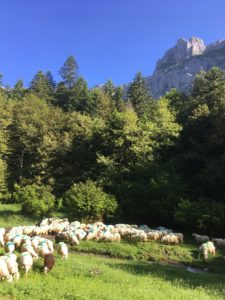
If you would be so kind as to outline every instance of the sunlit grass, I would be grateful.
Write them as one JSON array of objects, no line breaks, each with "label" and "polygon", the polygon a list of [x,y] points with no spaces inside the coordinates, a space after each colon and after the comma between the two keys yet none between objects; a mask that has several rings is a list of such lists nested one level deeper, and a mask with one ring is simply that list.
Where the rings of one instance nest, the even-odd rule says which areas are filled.
[{"label": "sunlit grass", "polygon": [[[223,252],[219,252],[215,258],[211,258],[208,262],[204,263],[198,258],[196,245],[191,242],[186,243],[180,246],[174,246],[162,245],[158,242],[140,243],[131,244],[126,242],[116,243],[98,243],[94,241],[81,241],[79,247],[70,248],[69,260],[65,261],[56,256],[56,264],[52,272],[45,276],[43,275],[42,270],[43,261],[40,258],[36,263],[27,278],[22,274],[20,280],[11,284],[4,282],[0,282],[0,300],[7,300],[11,299],[20,300],[26,299],[38,300],[67,299],[71,300],[80,299],[105,299],[109,300],[132,299],[151,299],[156,300],[171,299],[196,299],[200,300],[217,299],[225,299],[225,264],[222,256]],[[17,205],[0,205],[0,226],[7,227],[17,225],[33,224],[38,221],[20,214],[20,207]],[[193,274],[186,271],[184,267],[179,266],[179,264],[196,266],[202,269],[207,268],[211,271],[222,273],[223,274],[213,274],[209,273]],[[178,264],[178,266],[164,265],[168,263]]]},{"label": "sunlit grass", "polygon": [[58,258],[54,269],[45,277],[41,272],[41,261],[37,262],[37,265],[27,278],[23,276],[17,283],[9,284],[2,281],[0,292],[1,299],[41,299],[45,300],[56,299],[138,299],[202,299],[224,299],[225,295],[224,285],[225,279],[225,275],[199,274],[190,274],[183,270],[172,267],[149,263],[105,258],[70,253],[69,259],[66,262]]}]

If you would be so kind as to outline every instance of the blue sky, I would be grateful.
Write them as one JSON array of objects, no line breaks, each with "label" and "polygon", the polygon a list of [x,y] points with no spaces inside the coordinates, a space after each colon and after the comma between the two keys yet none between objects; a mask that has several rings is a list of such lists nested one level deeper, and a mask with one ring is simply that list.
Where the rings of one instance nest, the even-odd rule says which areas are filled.
[{"label": "blue sky", "polygon": [[80,72],[91,86],[102,83],[111,78],[116,84],[122,84],[130,81],[139,70],[145,75],[150,75],[153,71],[157,60],[163,55],[166,50],[174,45],[177,39],[181,37],[188,38],[192,36],[200,36],[207,44],[217,40],[225,38],[225,0],[219,0],[102,0],[2,0],[0,11],[0,71],[4,76],[4,82],[12,85],[19,79],[23,79],[26,85],[30,82],[35,73],[39,70],[51,70],[56,80],[60,80],[58,70],[69,55],[74,55],[80,67]]}]

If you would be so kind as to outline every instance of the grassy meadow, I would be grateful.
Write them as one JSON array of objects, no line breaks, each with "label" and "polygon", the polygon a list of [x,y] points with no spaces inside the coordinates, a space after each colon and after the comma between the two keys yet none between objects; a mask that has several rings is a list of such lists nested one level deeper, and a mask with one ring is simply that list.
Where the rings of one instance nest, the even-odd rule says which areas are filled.
[{"label": "grassy meadow", "polygon": [[[42,272],[42,259],[35,262],[32,272],[28,274],[27,279],[22,273],[19,281],[12,284],[5,282],[0,282],[0,300],[7,300],[11,299],[19,300],[28,299],[39,300],[66,299],[70,300],[83,299],[106,299],[110,300],[129,299],[174,299],[205,299],[225,299],[225,267],[223,254],[220,250],[215,258],[210,258],[208,262],[204,263],[197,256],[197,247],[189,240],[180,246],[174,246],[162,245],[156,242],[130,244],[126,242],[116,243],[99,243],[92,241],[82,241],[78,247],[71,247],[68,260],[63,260],[56,256],[56,267],[45,277]],[[0,226],[6,226],[32,224],[38,221],[23,217],[19,211],[19,206],[11,205],[0,205]],[[192,273],[185,270],[186,265],[198,267],[203,270],[207,268],[210,272]]]}]

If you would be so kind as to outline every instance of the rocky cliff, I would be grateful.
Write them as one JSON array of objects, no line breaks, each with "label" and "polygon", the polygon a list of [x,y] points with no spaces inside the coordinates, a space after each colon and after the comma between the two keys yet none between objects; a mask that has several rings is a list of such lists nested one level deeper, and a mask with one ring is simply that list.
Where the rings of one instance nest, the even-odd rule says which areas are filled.
[{"label": "rocky cliff", "polygon": [[209,70],[211,67],[216,66],[224,70],[225,70],[225,40],[220,40],[207,46],[206,46],[201,38],[193,37],[188,40],[182,38],[178,40],[175,46],[166,52],[163,58],[159,59],[156,65],[156,68],[152,76],[147,78],[147,82],[151,90],[152,95],[156,98],[158,98],[163,95],[172,88],[176,88],[181,91],[186,92],[190,91],[191,84],[196,74],[203,70]]}]

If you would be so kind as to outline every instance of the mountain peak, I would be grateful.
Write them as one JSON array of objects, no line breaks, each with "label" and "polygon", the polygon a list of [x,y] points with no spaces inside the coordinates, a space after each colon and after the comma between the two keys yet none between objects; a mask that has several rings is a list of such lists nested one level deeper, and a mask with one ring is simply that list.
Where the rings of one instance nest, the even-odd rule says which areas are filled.
[{"label": "mountain peak", "polygon": [[189,91],[193,80],[196,74],[203,70],[208,71],[211,67],[216,66],[225,71],[225,39],[220,40],[206,46],[203,40],[198,37],[194,36],[188,39],[183,38],[179,38],[174,46],[166,51],[164,56],[158,60],[155,70],[152,76],[147,79],[151,90],[154,97],[157,98],[163,95],[171,89],[175,88],[183,92],[187,92]]},{"label": "mountain peak", "polygon": [[165,54],[162,59],[160,59],[157,63],[156,70],[159,70],[167,66],[168,66],[180,63],[186,59],[192,56],[197,55],[201,55],[204,51],[206,47],[203,40],[197,37],[192,37],[188,40],[187,40],[183,38],[178,39],[176,45],[168,50]]}]

